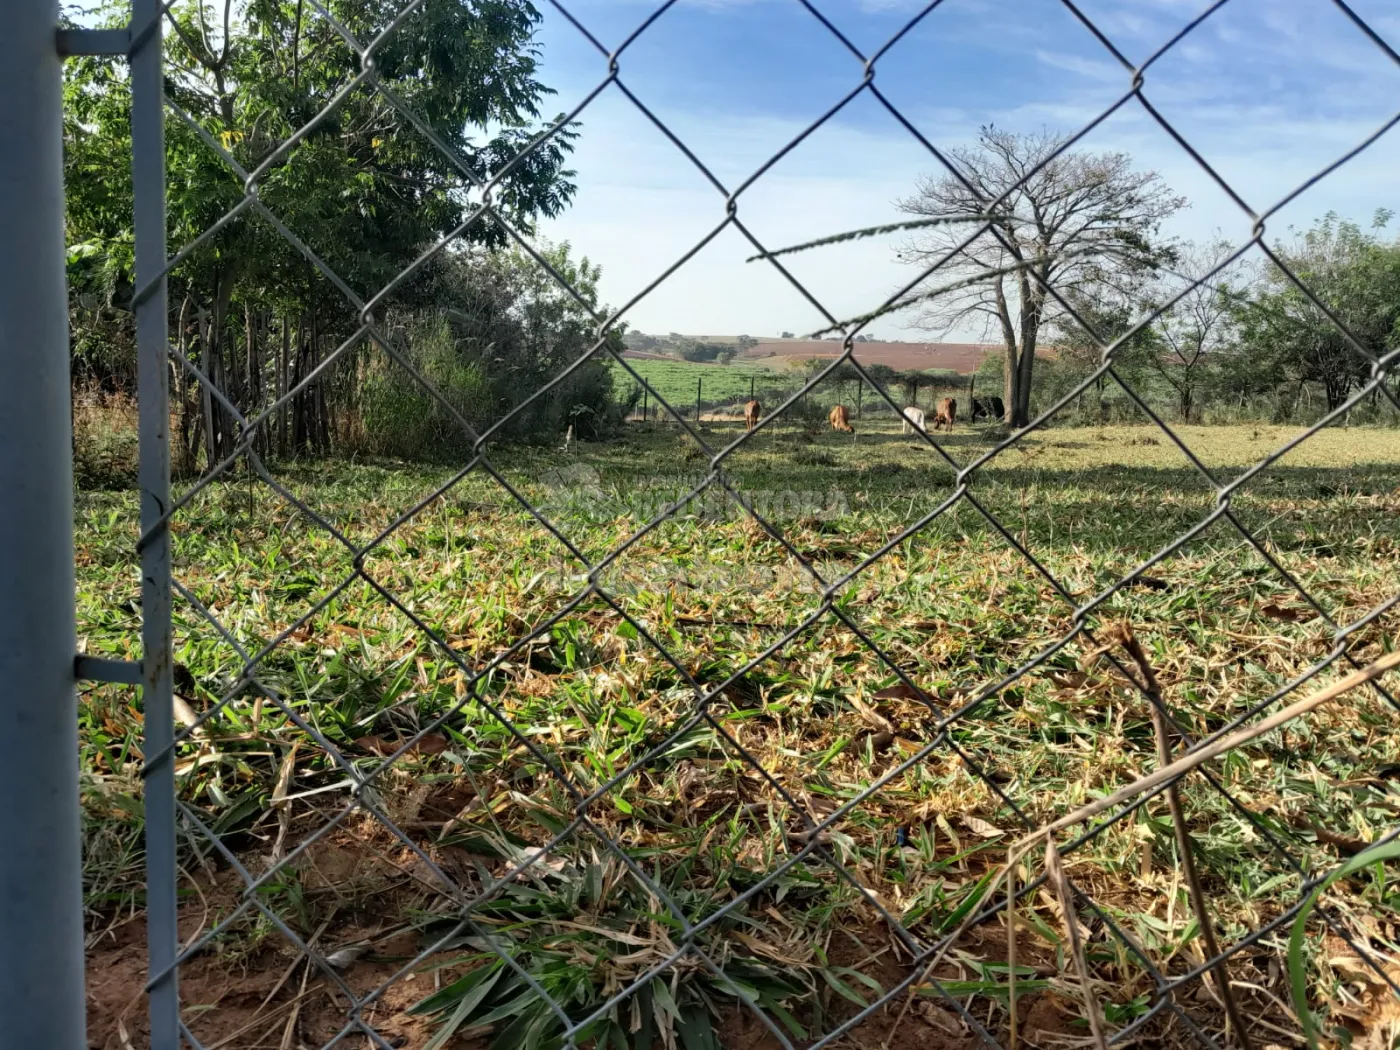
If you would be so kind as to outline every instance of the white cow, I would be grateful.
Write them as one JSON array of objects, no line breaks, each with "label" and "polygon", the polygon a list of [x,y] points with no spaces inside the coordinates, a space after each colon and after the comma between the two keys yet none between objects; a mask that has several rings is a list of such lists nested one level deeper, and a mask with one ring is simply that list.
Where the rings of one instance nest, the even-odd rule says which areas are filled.
[{"label": "white cow", "polygon": [[903,408],[903,418],[902,433],[906,435],[915,432],[915,428],[921,431],[925,428],[925,415],[922,409],[912,406]]}]

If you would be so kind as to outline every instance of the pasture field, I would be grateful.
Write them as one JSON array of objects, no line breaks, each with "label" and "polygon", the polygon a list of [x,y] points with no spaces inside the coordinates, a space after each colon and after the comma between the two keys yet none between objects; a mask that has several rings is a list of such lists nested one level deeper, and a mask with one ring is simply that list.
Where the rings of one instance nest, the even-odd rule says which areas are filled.
[{"label": "pasture field", "polygon": [[[856,438],[779,423],[726,460],[726,477],[782,534],[792,550],[711,494],[637,538],[596,574],[609,599],[588,590],[588,567],[488,475],[475,470],[357,558],[359,551],[461,468],[384,463],[285,465],[273,477],[343,540],[246,473],[204,488],[173,519],[175,576],[192,600],[176,602],[177,691],[204,721],[179,752],[180,797],[205,828],[184,841],[182,938],[219,927],[181,969],[187,1023],[204,1046],[323,1046],[345,1023],[337,981],[363,996],[409,967],[364,1013],[392,1045],[470,1047],[548,1046],[559,1020],[489,948],[493,943],[579,1019],[664,962],[690,923],[714,970],[692,955],[598,1018],[593,1046],[765,1050],[781,1044],[734,995],[740,989],[796,1047],[826,1033],[911,976],[913,990],[845,1031],[834,1047],[973,1047],[976,1022],[1007,1045],[1011,1002],[1008,928],[1001,912],[962,934],[931,976],[967,1011],[961,1014],[916,971],[880,909],[930,945],[994,899],[987,887],[1015,839],[1156,767],[1148,704],[1101,648],[1105,626],[1126,622],[1144,647],[1178,723],[1196,739],[1242,718],[1333,649],[1335,633],[1400,593],[1400,430],[1329,428],[1233,492],[1227,513],[1088,611],[1077,634],[1075,612],[1214,513],[1216,492],[1163,433],[1148,426],[1046,429],[999,454],[966,478],[969,494],[906,540],[898,538],[956,492],[955,468],[890,422],[861,427]],[[1375,691],[1357,690],[1207,766],[1232,802],[1196,772],[1181,791],[1220,944],[1229,946],[1298,903],[1303,872],[1326,872],[1392,826],[1400,809],[1398,715]],[[1170,980],[1203,958],[1164,797],[1154,799],[1062,855],[1067,874],[1098,906],[1079,905],[1090,976],[1074,967],[1057,898],[1043,887],[1016,904],[1015,979],[1019,1039],[1032,1046],[1089,1045],[1080,981],[1090,979],[1111,1033],[1135,1023],[1138,1045],[1174,1046],[1186,1021],[1152,1009],[1153,978],[1139,952]],[[119,1025],[141,1046],[140,707],[132,689],[95,685],[81,695],[92,1045],[119,1047]],[[619,439],[560,450],[499,449],[490,462],[594,566],[705,477],[710,459],[670,426],[634,424]],[[1399,896],[1382,876],[1362,872],[1326,891],[1334,926],[1309,925],[1307,985],[1327,1024],[1366,1033],[1392,1018],[1383,987],[1336,931],[1393,960]],[[87,653],[130,658],[140,633],[133,494],[79,492],[79,631]],[[1230,974],[1256,1046],[1302,1044],[1289,999],[1285,923],[1232,957]],[[1295,434],[1285,427],[1177,428],[1216,479],[1235,478]],[[1361,664],[1396,648],[1400,611],[1387,608],[1348,635]],[[1210,986],[1196,982],[1178,1005],[1220,1041],[1224,1015]],[[323,953],[348,949],[338,972],[302,967],[272,916]],[[992,449],[995,434],[961,425],[942,445],[963,466]],[[821,821],[884,777],[881,790],[845,811],[809,853],[797,806]],[[365,775],[414,740],[353,806],[347,770]],[[701,435],[716,450],[741,435],[738,424],[707,424]],[[505,877],[461,930],[461,904]],[[1035,850],[1020,861],[1019,885],[1041,871]],[[513,866],[545,844],[549,855],[522,875]],[[1347,672],[1337,663],[1290,700]],[[233,641],[259,662],[250,684]],[[1327,616],[1305,603],[1285,574],[1302,584]]]},{"label": "pasture field", "polygon": [[[754,392],[760,400],[790,393],[801,384],[800,372],[760,364],[735,362],[725,365],[677,360],[634,359],[627,361],[662,398],[682,412],[693,411],[696,398],[697,379],[702,380],[702,398],[705,405],[728,403],[745,400],[749,397],[752,379]],[[620,398],[637,386],[634,378],[614,362],[609,362],[615,378],[615,390]]]}]

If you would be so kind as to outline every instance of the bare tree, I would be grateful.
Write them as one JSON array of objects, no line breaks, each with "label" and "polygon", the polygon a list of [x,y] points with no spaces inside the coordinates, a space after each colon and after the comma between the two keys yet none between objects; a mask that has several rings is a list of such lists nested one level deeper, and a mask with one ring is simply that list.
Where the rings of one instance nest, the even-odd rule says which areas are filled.
[{"label": "bare tree", "polygon": [[938,288],[912,290],[907,301],[920,304],[919,326],[943,332],[980,321],[988,332],[999,331],[1006,351],[1005,392],[1006,423],[1016,428],[1028,424],[1034,360],[1041,328],[1062,312],[1047,286],[1066,297],[1104,286],[1127,288],[1171,254],[1155,241],[1161,221],[1185,205],[1185,199],[1170,192],[1155,172],[1134,172],[1130,156],[1120,153],[1057,152],[1067,139],[1053,133],[1017,134],[988,126],[981,128],[976,145],[948,151],[962,178],[949,174],[921,179],[915,195],[898,203],[902,211],[919,216],[990,214],[989,229],[961,248],[967,230],[953,225],[932,225],[915,234],[901,257],[924,267],[954,252],[955,256],[930,279]]},{"label": "bare tree", "polygon": [[[1226,265],[1217,273],[1234,249],[1227,240],[1218,239],[1203,245],[1190,245],[1180,251],[1171,269],[1175,278],[1190,282],[1188,290],[1156,323],[1163,351],[1150,359],[1156,370],[1177,394],[1178,408],[1183,421],[1191,422],[1204,376],[1214,353],[1222,349],[1231,333],[1234,312],[1242,292],[1236,287],[1239,264]],[[1163,289],[1158,301],[1163,301],[1175,292],[1169,287]]]}]

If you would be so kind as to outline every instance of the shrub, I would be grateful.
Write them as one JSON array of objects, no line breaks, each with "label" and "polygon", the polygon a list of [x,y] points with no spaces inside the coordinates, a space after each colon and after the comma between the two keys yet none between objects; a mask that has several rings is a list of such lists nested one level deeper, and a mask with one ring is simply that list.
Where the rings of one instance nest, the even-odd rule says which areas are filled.
[{"label": "shrub", "polygon": [[73,400],[73,456],[74,482],[80,489],[102,489],[127,487],[135,483],[138,469],[138,430],[137,407],[134,400],[122,394],[101,394],[92,388],[76,394]]},{"label": "shrub", "polygon": [[460,355],[445,320],[427,319],[408,324],[395,349],[442,397],[436,397],[407,370],[381,353],[375,356],[363,372],[359,410],[361,452],[406,458],[437,458],[448,452],[469,452],[470,439],[453,412],[478,428],[488,417],[491,397],[488,382],[480,368]]}]

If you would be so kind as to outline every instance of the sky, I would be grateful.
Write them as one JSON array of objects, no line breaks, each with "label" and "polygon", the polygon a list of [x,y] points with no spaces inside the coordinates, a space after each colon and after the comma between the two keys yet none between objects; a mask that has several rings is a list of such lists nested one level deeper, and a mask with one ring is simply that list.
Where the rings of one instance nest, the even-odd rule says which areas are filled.
[{"label": "sky", "polygon": [[[762,166],[862,83],[864,63],[799,0],[678,0],[635,37],[618,58],[619,80],[730,193],[739,188],[737,218],[768,249],[901,218],[898,205],[922,177],[942,172],[936,158],[866,90],[857,95],[750,184]],[[1262,213],[1364,140],[1400,110],[1400,66],[1328,0],[1229,0],[1146,70],[1143,94],[1252,209]],[[578,191],[572,207],[539,230],[602,265],[601,298],[641,332],[767,336],[822,328],[822,314],[770,262],[744,262],[756,249],[737,229],[727,228],[652,291],[646,289],[724,221],[726,196],[618,87],[611,83],[584,108],[574,157]],[[1129,90],[1132,75],[1060,0],[943,0],[876,61],[874,82],[909,124],[938,148],[969,144],[985,123],[1015,131],[1077,132]],[[1165,228],[1176,238],[1248,240],[1253,222],[1134,98],[1076,145],[1087,152],[1124,151],[1191,202]],[[808,293],[839,319],[879,305],[913,275],[897,257],[900,235],[794,254],[787,267]],[[1366,224],[1376,209],[1400,205],[1400,130],[1394,130],[1268,219],[1269,238],[1286,238],[1331,210]],[[1132,64],[1141,63],[1209,5],[1205,0],[1079,0],[1078,7]],[[541,0],[541,79],[557,91],[549,109],[564,113],[581,103],[607,76],[607,58],[547,0]],[[809,0],[863,55],[872,55],[927,5],[906,0]],[[656,10],[655,0],[559,0],[608,51],[617,47]],[[1393,49],[1400,50],[1400,14],[1392,0],[1351,0],[1351,6]],[[921,340],[930,334],[889,317],[873,323],[876,337]],[[943,337],[976,340],[982,332],[961,328]]]}]

